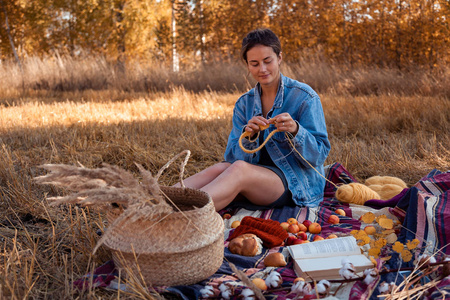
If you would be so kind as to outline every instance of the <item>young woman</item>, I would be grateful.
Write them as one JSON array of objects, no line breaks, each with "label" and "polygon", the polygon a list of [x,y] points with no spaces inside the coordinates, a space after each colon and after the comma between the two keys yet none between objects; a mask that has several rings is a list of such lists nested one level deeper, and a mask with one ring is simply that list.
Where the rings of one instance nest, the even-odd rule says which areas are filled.
[{"label": "young woman", "polygon": [[[286,77],[280,73],[280,65],[282,61],[281,45],[277,36],[270,29],[256,29],[243,38],[241,54],[249,72],[257,82],[255,87],[240,97],[235,105],[233,115],[233,127],[229,137],[224,157],[225,161],[212,166],[186,179],[185,183],[187,187],[200,189],[210,194],[218,211],[233,203],[251,209],[260,209],[278,207],[289,205],[316,206],[322,200],[325,181],[319,174],[323,174],[323,164],[329,152],[330,148],[323,111],[319,97],[315,91],[307,85]],[[254,149],[260,145],[272,130],[279,129],[260,151],[253,154],[246,153],[239,146],[239,138],[245,130],[252,135],[242,140],[245,148]],[[268,129],[260,132],[260,126],[271,124]]]}]

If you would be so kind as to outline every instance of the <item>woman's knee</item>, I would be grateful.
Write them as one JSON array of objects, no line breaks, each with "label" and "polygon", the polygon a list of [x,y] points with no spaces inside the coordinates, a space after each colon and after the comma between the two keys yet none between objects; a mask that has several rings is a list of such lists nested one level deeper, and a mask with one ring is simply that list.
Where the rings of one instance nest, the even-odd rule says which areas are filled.
[{"label": "woman's knee", "polygon": [[240,176],[244,175],[244,176],[248,175],[251,170],[253,165],[247,162],[240,160],[238,160],[234,162],[228,167],[227,172],[231,173],[234,176]]},{"label": "woman's knee", "polygon": [[222,163],[218,163],[204,170],[207,172],[212,176],[210,177],[216,177],[218,176],[226,170],[231,164],[227,162],[220,162]]}]

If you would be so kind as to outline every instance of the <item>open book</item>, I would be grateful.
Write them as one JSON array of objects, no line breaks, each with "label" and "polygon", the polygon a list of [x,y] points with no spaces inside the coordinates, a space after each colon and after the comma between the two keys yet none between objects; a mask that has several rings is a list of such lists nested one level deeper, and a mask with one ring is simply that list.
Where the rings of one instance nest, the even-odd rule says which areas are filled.
[{"label": "open book", "polygon": [[294,270],[298,276],[307,280],[310,279],[318,280],[325,279],[329,280],[338,279],[344,279],[339,275],[339,271],[342,267],[342,260],[346,259],[354,265],[357,274],[367,269],[374,267],[373,263],[364,255],[361,252],[356,240],[353,236],[347,236],[338,238],[316,241],[309,243],[293,245],[288,247],[289,252],[294,261]]}]

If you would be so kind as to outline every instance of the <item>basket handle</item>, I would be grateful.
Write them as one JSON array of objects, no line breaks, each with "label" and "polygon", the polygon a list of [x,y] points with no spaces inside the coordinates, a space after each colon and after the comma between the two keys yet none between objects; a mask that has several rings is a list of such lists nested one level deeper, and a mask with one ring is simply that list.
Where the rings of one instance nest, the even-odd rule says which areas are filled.
[{"label": "basket handle", "polygon": [[180,172],[179,177],[180,175],[180,181],[182,188],[185,188],[185,185],[183,179],[185,168],[189,159],[191,153],[190,150],[185,150],[175,156],[164,165],[158,172],[156,176],[156,180],[158,181],[160,177],[164,170],[168,168],[175,160],[184,154],[186,155],[186,156],[183,162],[181,163],[180,168]]}]

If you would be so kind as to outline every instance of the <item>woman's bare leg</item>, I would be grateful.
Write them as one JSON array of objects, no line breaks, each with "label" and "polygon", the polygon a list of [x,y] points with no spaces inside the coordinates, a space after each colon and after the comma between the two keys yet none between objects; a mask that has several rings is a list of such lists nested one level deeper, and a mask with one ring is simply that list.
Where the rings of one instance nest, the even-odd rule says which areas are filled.
[{"label": "woman's bare leg", "polygon": [[259,166],[253,165],[243,161],[236,161],[223,170],[215,179],[201,188],[201,189],[209,194],[212,198],[217,211],[225,207],[233,201],[239,193],[255,204],[260,205],[268,205],[274,202],[284,193],[285,189],[282,181],[277,174],[269,169]]},{"label": "woman's bare leg", "polygon": [[[232,164],[225,162],[221,162],[207,168],[198,173],[194,174],[194,175],[184,179],[185,186],[191,188],[200,189],[214,180]],[[179,182],[173,186],[181,186]]]}]

